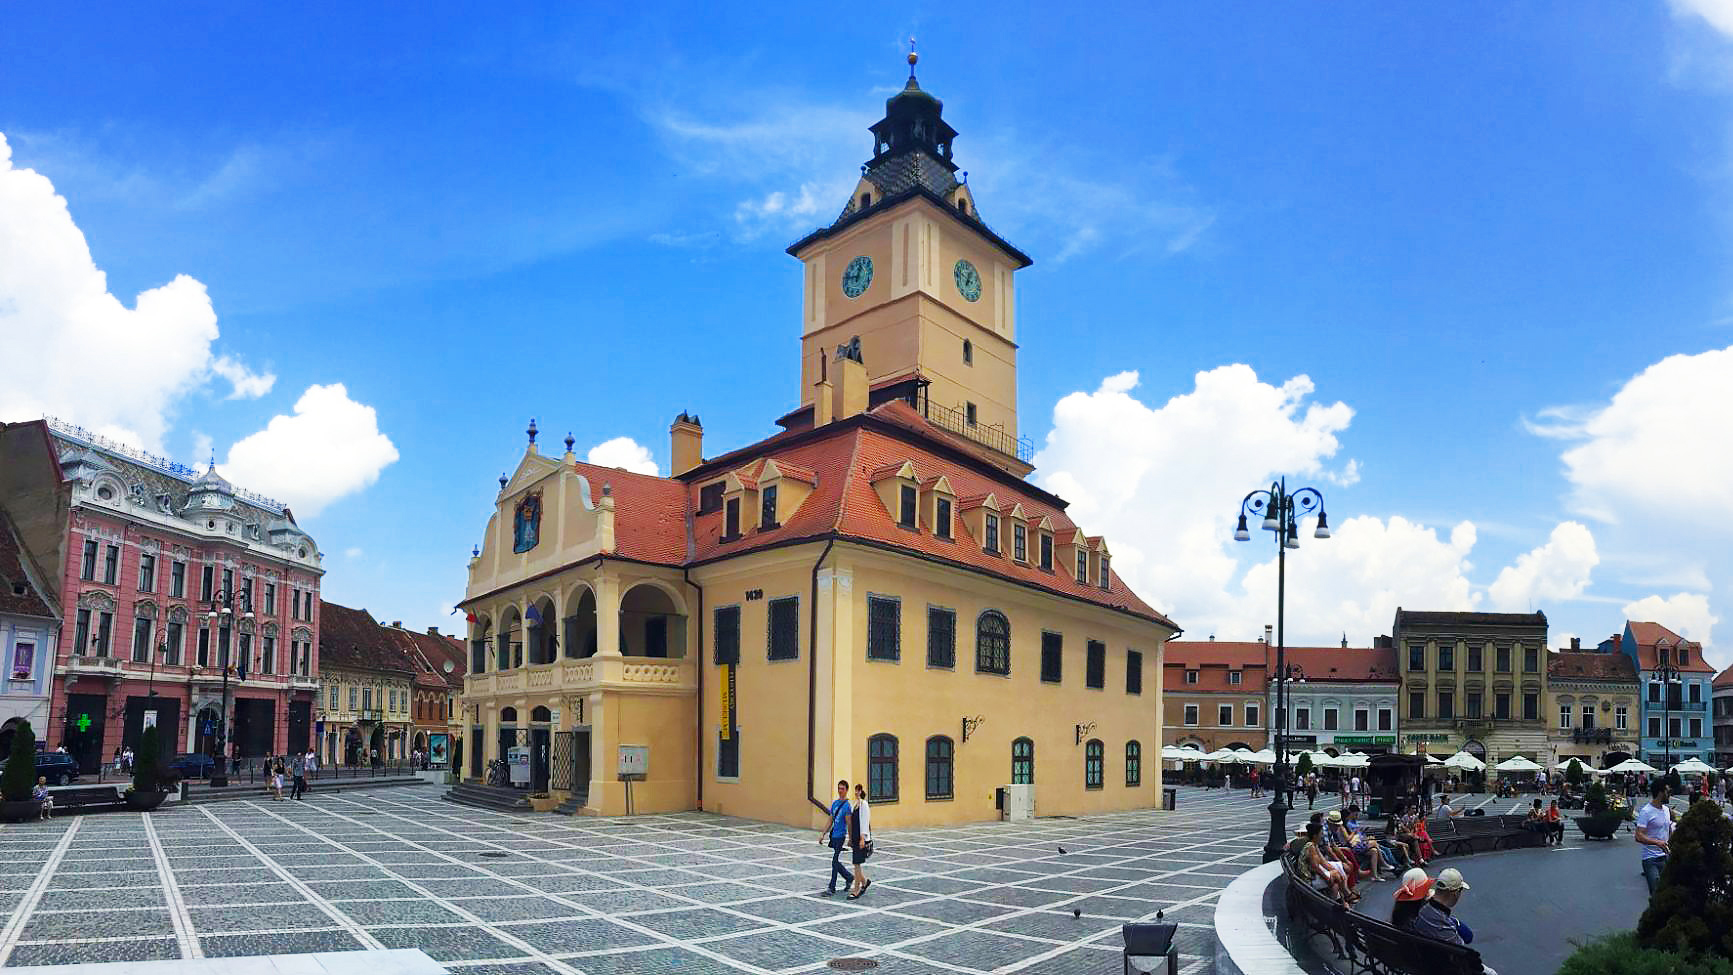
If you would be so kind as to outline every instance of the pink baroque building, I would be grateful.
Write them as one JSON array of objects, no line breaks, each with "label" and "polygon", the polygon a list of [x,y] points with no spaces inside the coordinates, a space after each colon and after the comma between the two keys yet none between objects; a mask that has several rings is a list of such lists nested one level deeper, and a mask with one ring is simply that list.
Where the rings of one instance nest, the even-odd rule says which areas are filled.
[{"label": "pink baroque building", "polygon": [[252,757],[304,751],[312,739],[312,712],[318,687],[320,552],[284,505],[231,485],[212,468],[203,473],[109,440],[82,428],[50,419],[48,428],[72,494],[60,591],[62,618],[47,731],[50,748],[63,743],[89,773],[124,745],[135,747],[144,727],[157,726],[163,752],[215,754],[226,737],[228,754]]}]

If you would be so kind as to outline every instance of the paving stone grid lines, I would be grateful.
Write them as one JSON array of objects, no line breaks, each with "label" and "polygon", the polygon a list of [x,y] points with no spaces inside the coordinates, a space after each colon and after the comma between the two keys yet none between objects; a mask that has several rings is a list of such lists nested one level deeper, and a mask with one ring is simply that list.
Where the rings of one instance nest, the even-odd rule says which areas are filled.
[{"label": "paving stone grid lines", "polygon": [[137,814],[109,813],[0,827],[0,965],[15,966],[418,947],[459,975],[604,975],[612,973],[793,973],[822,971],[836,957],[870,958],[888,975],[1118,972],[1121,923],[1152,918],[1158,908],[1181,926],[1178,943],[1184,975],[1210,973],[1214,899],[1233,877],[1257,864],[1267,828],[1266,801],[1232,793],[1181,788],[1178,814],[1149,812],[881,832],[869,868],[874,887],[858,901],[817,896],[828,878],[829,854],[812,831],[700,813],[600,819],[505,813],[444,804],[434,791],[313,798],[305,802],[246,801]]}]

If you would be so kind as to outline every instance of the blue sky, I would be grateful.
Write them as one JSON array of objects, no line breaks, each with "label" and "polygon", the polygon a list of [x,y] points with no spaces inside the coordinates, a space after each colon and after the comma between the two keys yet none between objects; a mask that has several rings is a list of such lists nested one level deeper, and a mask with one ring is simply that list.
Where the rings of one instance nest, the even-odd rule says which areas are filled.
[{"label": "blue sky", "polygon": [[[231,478],[292,500],[326,553],[326,597],[417,626],[454,626],[465,562],[533,415],[553,443],[571,429],[581,450],[627,436],[667,472],[667,422],[683,408],[701,412],[711,453],[762,437],[795,401],[799,267],[782,248],[836,213],[871,145],[865,130],[903,79],[907,36],[919,37],[921,83],[943,99],[984,220],[1037,260],[1019,279],[1021,431],[1043,448],[1037,479],[1073,497],[1084,528],[1106,535],[1121,570],[1194,636],[1250,637],[1274,614],[1264,550],[1221,541],[1241,494],[1279,472],[1324,487],[1338,537],[1295,554],[1289,624],[1296,638],[1371,641],[1399,602],[1412,608],[1544,608],[1558,635],[1602,639],[1635,610],[1711,643],[1733,575],[1722,512],[1733,506],[1731,286],[1733,15],[1703,3],[1251,7],[1141,4],[1058,16],[1046,5],[792,6],[750,17],[709,4],[587,11],[569,5],[361,10],[346,4],[244,11],[229,5],[8,5],[0,10],[0,129],[13,157],[0,179],[32,169],[66,199],[71,221],[41,204],[45,185],[18,180],[10,217],[0,194],[0,240],[43,266],[0,280],[0,337],[41,377],[0,396],[8,420],[52,410],[200,462],[211,449]],[[140,346],[106,359],[88,343],[43,341],[43,328],[78,333],[91,261],[117,301],[91,334],[126,333]],[[161,287],[165,312],[136,297]],[[89,244],[81,264],[65,225]]]}]

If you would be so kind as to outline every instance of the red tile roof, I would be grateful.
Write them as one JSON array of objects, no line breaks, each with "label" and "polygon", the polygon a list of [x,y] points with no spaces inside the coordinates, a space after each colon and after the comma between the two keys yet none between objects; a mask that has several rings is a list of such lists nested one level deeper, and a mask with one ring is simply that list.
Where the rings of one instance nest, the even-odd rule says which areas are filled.
[{"label": "red tile roof", "polygon": [[1712,688],[1718,688],[1733,687],[1733,667],[1729,667],[1717,675],[1712,682]]},{"label": "red tile roof", "polygon": [[[1070,571],[1045,571],[1033,564],[1018,564],[1010,557],[1007,531],[1002,554],[987,554],[960,519],[953,525],[953,539],[938,539],[927,524],[912,532],[897,525],[895,513],[887,511],[872,483],[875,473],[911,464],[919,481],[943,475],[961,498],[994,494],[1005,508],[1020,502],[1032,526],[1047,518],[1059,534],[1076,533],[1061,499],[980,458],[974,444],[964,451],[899,399],[853,417],[813,430],[789,431],[707,462],[675,481],[580,464],[576,468],[593,482],[610,479],[615,489],[617,550],[619,555],[670,565],[702,563],[772,546],[828,537],[849,539],[992,574],[1017,583],[1123,611],[1171,627],[1172,623],[1110,574],[1109,588],[1078,583]],[[700,484],[750,465],[755,471],[766,457],[812,474],[814,490],[780,526],[761,531],[748,519],[739,538],[722,541],[724,512],[697,514]]]},{"label": "red tile roof", "polygon": [[[450,637],[391,626],[383,628],[413,662],[417,670],[417,684],[430,687],[461,688],[467,664],[467,657],[462,645]],[[448,662],[452,665],[449,672],[444,668]]]},{"label": "red tile roof", "polygon": [[1637,681],[1637,672],[1631,659],[1623,653],[1590,651],[1559,651],[1548,654],[1548,679],[1578,679],[1608,681]]},{"label": "red tile roof", "polygon": [[1671,649],[1682,643],[1689,651],[1689,662],[1681,667],[1677,663],[1677,657],[1673,656],[1673,663],[1680,671],[1694,673],[1713,673],[1714,669],[1704,658],[1701,644],[1685,640],[1665,626],[1655,622],[1627,621],[1627,626],[1635,643],[1640,667],[1644,670],[1653,670],[1659,665],[1656,650],[1658,642]]},{"label": "red tile roof", "polygon": [[1299,666],[1304,679],[1309,682],[1394,682],[1398,680],[1397,653],[1394,647],[1359,648],[1334,646],[1319,647],[1286,647],[1285,654],[1288,664]]},{"label": "red tile roof", "polygon": [[688,556],[686,525],[688,487],[679,481],[576,461],[572,466],[590,482],[592,501],[600,505],[604,484],[610,488],[615,507],[615,555],[657,564],[680,565]]},{"label": "red tile roof", "polygon": [[337,667],[414,675],[419,668],[394,634],[401,632],[382,626],[364,609],[355,609],[321,600],[319,641],[321,666]]},{"label": "red tile roof", "polygon": [[[1202,641],[1169,641],[1164,648],[1164,692],[1179,694],[1201,691],[1218,691],[1260,694],[1264,691],[1273,651],[1260,641],[1248,642],[1206,640]],[[1199,671],[1199,680],[1196,684],[1185,683],[1183,671]],[[1229,684],[1228,674],[1234,671],[1242,672],[1241,684]]]}]

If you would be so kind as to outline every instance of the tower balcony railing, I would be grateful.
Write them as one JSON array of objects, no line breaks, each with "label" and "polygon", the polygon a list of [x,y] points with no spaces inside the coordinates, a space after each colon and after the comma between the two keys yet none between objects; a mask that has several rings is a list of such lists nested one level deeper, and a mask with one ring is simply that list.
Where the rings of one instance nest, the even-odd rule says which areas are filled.
[{"label": "tower balcony railing", "polygon": [[927,418],[937,426],[966,437],[1005,455],[1013,457],[1024,463],[1032,463],[1033,443],[1028,438],[1015,436],[1000,426],[989,426],[969,422],[966,413],[929,402],[926,407]]}]

